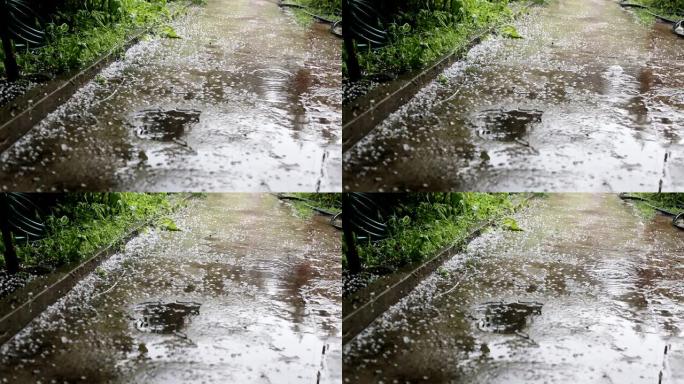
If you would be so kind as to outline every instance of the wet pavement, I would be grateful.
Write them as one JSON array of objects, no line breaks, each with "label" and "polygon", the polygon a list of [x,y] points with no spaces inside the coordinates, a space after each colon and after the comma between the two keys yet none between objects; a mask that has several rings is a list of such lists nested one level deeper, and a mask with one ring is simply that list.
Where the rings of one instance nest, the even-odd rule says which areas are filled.
[{"label": "wet pavement", "polygon": [[191,8],[190,14],[172,23],[181,39],[153,38],[133,46],[122,61],[114,63],[55,112],[39,123],[23,138],[0,156],[0,189],[60,191],[64,190],[233,191],[339,191],[341,187],[341,80],[340,43],[323,24],[298,25],[290,11],[282,11],[275,0],[209,0],[205,6]]},{"label": "wet pavement", "polygon": [[469,244],[466,250],[446,262],[443,269],[424,280],[419,286],[344,347],[344,380],[350,383],[418,383],[680,383],[684,381],[684,295],[682,259],[684,255],[684,232],[673,227],[670,218],[659,216],[652,220],[641,218],[633,207],[613,195],[591,194],[553,194],[546,198],[532,200],[529,207],[514,216],[524,231],[492,229]]},{"label": "wet pavement", "polygon": [[490,38],[471,50],[464,61],[454,64],[401,109],[383,122],[344,155],[344,184],[353,190],[384,191],[424,190],[531,191],[658,191],[680,191],[684,186],[684,41],[673,34],[668,24],[643,25],[632,14],[620,8],[613,0],[553,0],[547,6],[535,8],[515,24],[523,39]]},{"label": "wet pavement", "polygon": [[305,220],[295,217],[290,209],[270,195],[210,194],[207,199],[193,201],[174,217],[181,232],[152,230],[131,240],[122,251],[103,263],[101,270],[91,274],[0,349],[0,382],[17,383],[191,383],[317,383],[341,383],[341,277],[339,232],[322,219]]}]

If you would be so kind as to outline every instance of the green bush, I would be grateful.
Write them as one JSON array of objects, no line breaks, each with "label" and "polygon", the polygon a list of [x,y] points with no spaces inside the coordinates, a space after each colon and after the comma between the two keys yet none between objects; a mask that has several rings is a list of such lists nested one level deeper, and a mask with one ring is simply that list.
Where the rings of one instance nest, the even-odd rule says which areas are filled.
[{"label": "green bush", "polygon": [[322,208],[341,209],[342,204],[341,199],[341,194],[337,193],[294,193],[298,196],[309,200],[315,203]]},{"label": "green bush", "polygon": [[46,237],[34,242],[17,244],[17,254],[24,265],[49,265],[54,267],[67,263],[75,262],[91,255],[100,248],[118,241],[133,226],[158,214],[170,211],[172,206],[167,194],[123,193],[86,193],[84,194],[70,194],[55,208],[47,219],[48,233]]},{"label": "green bush", "polygon": [[[90,64],[104,54],[122,48],[124,43],[134,32],[155,24],[162,26],[172,18],[172,10],[166,0],[89,0],[87,1],[66,1],[48,10],[50,23],[45,26],[46,34],[46,42],[44,46],[30,50],[26,48],[17,52],[17,61],[23,73],[58,73],[81,68]],[[4,66],[0,61],[0,71],[4,72]],[[0,48],[0,56],[4,58],[4,53]]]},{"label": "green bush", "polygon": [[650,4],[654,7],[662,10],[670,14],[680,15],[684,15],[684,0],[653,0]]},{"label": "green bush", "polygon": [[654,205],[664,209],[674,211],[676,212],[684,210],[684,193],[640,193],[636,194],[650,201]]},{"label": "green bush", "polygon": [[313,9],[321,12],[325,14],[329,14],[340,15],[342,7],[341,0],[299,0],[299,4],[305,5]]},{"label": "green bush", "polygon": [[483,193],[427,193],[406,195],[394,211],[388,222],[390,235],[385,239],[372,243],[359,244],[359,257],[366,268],[380,267],[393,270],[409,264],[417,263],[435,255],[438,251],[446,246],[461,242],[475,226],[498,215],[510,213],[514,207],[510,194],[500,193],[493,194]]},{"label": "green bush", "polygon": [[[380,6],[384,15],[392,15],[385,21],[389,34],[389,43],[384,47],[373,49],[366,47],[358,52],[359,65],[366,74],[393,73],[401,73],[420,69],[435,62],[439,58],[464,46],[474,33],[499,22],[511,19],[512,13],[506,0],[459,0],[457,1],[423,1],[391,2]],[[346,66],[342,70],[346,72]]]}]

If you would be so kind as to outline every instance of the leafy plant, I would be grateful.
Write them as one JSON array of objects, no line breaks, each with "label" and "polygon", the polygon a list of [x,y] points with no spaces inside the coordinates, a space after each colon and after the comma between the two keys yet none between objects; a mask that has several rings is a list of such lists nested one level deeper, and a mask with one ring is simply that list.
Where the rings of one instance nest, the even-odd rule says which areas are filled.
[{"label": "leafy plant", "polygon": [[[178,36],[169,25],[165,25],[172,17],[174,7],[166,0],[64,0],[57,2],[48,2],[32,3],[37,22],[35,29],[43,32],[41,41],[33,39],[31,44],[18,45],[16,60],[10,60],[7,52],[14,53],[4,47],[5,68],[11,72],[12,61],[18,67],[15,74],[18,78],[18,68],[27,73],[58,73],[81,68],[90,64],[106,53],[121,50],[125,41],[134,33],[146,28],[158,25],[162,25],[158,31],[162,35],[173,38]],[[29,4],[29,0],[0,0],[3,1]],[[2,12],[3,17],[9,17],[7,12]],[[4,27],[4,21],[0,27]]]},{"label": "leafy plant", "polygon": [[166,26],[162,26],[160,30],[160,34],[165,37],[170,38],[180,39],[181,38],[177,33],[173,27],[169,25],[164,25]]},{"label": "leafy plant", "polygon": [[[417,263],[435,255],[441,248],[461,242],[473,227],[485,220],[510,212],[513,206],[510,194],[464,193],[422,193],[420,194],[368,194],[348,194],[349,197],[359,195],[369,199],[377,198],[374,209],[362,211],[361,216],[375,226],[380,222],[384,227],[384,236],[375,239],[372,235],[365,237],[358,223],[363,221],[353,216],[357,213],[352,209],[345,209],[345,228],[354,228],[355,235],[354,240],[358,246],[358,256],[362,265],[366,268],[380,268],[385,271],[399,268],[408,264]],[[345,235],[345,249],[351,250],[352,241]],[[384,213],[380,216],[372,213],[376,211]],[[345,265],[350,266],[350,260],[345,260]],[[371,203],[361,200],[366,206]]]},{"label": "leafy plant", "polygon": [[[366,23],[360,23],[360,27],[381,29],[385,32],[374,45],[371,39],[374,35],[370,33],[363,37],[371,42],[355,46],[345,43],[343,72],[352,82],[359,80],[361,71],[368,77],[392,78],[397,74],[421,69],[447,54],[454,52],[464,47],[473,35],[496,23],[510,19],[512,13],[506,0],[446,0],[440,1],[418,0],[400,2],[384,1],[372,2],[372,12],[365,12]],[[357,60],[359,68],[359,77],[353,77],[351,57]],[[345,27],[349,29],[357,25],[355,19],[345,15]],[[352,28],[348,36],[353,39],[360,39]],[[383,15],[377,23],[367,15]]]},{"label": "leafy plant", "polygon": [[501,28],[501,34],[505,37],[517,39],[521,39],[524,38],[520,35],[515,27],[511,25],[506,25]]},{"label": "leafy plant", "polygon": [[502,224],[501,222],[502,227],[508,230],[513,231],[523,231],[523,230],[519,225],[515,219],[511,217],[506,217],[502,219]]},{"label": "leafy plant", "polygon": [[159,220],[158,226],[163,229],[169,231],[180,231],[175,222],[171,219],[167,217],[164,217]]},{"label": "leafy plant", "polygon": [[46,265],[57,266],[67,263],[79,261],[84,257],[89,256],[102,247],[117,242],[131,226],[154,215],[169,211],[171,204],[166,194],[124,193],[83,193],[59,195],[59,200],[44,219],[45,225],[45,233],[43,237],[34,241],[19,244],[16,250],[19,260],[28,265]]}]

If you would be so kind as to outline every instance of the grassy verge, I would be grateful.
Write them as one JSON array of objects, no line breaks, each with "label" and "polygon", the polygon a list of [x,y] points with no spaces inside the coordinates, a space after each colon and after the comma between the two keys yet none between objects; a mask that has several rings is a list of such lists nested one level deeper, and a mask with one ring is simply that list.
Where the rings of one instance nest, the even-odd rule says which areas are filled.
[{"label": "grassy verge", "polygon": [[[169,194],[123,193],[89,193],[68,195],[52,212],[46,221],[48,229],[47,234],[43,239],[29,243],[17,244],[17,253],[24,267],[37,266],[57,267],[64,264],[79,261],[90,256],[101,247],[118,242],[131,228],[144,221],[171,211],[177,203]],[[165,229],[174,230],[175,224],[167,218],[161,218],[157,224]],[[4,246],[0,241],[0,255],[4,252]],[[0,264],[4,265],[4,260],[0,257]]]},{"label": "grassy verge", "polygon": [[[175,37],[175,33],[168,23],[187,1],[171,2],[164,0],[130,0],[118,2],[119,8],[110,11],[86,10],[82,9],[65,12],[58,12],[52,16],[53,20],[46,27],[47,36],[45,45],[39,48],[17,52],[17,61],[24,74],[57,74],[86,67],[105,53],[122,50],[124,43],[135,34],[146,28],[154,27],[154,33],[169,37]],[[4,71],[4,67],[0,59],[0,73]],[[203,3],[199,0],[193,0],[192,3]],[[5,55],[0,49],[0,58]]]},{"label": "grassy verge", "polygon": [[319,208],[331,212],[337,212],[341,211],[341,194],[337,193],[293,193],[292,195],[307,201],[297,200],[290,200],[294,211],[295,215],[302,218],[311,218],[316,212],[312,207]]},{"label": "grassy verge", "polygon": [[[412,201],[399,205],[388,221],[389,236],[383,240],[359,244],[358,250],[364,269],[378,271],[383,275],[408,265],[420,263],[433,256],[444,247],[461,242],[481,223],[501,216],[499,224],[511,230],[519,230],[514,219],[508,216],[515,208],[515,195],[505,193],[444,193],[442,194],[426,194],[417,201]],[[343,264],[346,269],[347,261],[343,259]]]},{"label": "grassy verge", "polygon": [[640,214],[645,218],[652,219],[658,212],[649,205],[649,204],[670,212],[676,214],[684,211],[684,193],[633,193],[632,195],[646,199],[649,203],[636,200],[635,204]]},{"label": "grassy verge", "polygon": [[[361,68],[367,78],[387,78],[399,74],[425,68],[446,54],[462,49],[474,36],[495,25],[512,21],[514,12],[507,0],[464,0],[457,12],[419,10],[414,13],[403,13],[395,16],[388,27],[389,37],[389,45],[376,49],[359,49],[358,57]],[[512,25],[506,25],[500,32],[510,37],[519,37]],[[346,65],[343,69],[344,77],[348,77]]]},{"label": "grassy verge", "polygon": [[[336,21],[341,20],[341,0],[285,0],[284,3],[288,3],[297,4],[306,7],[306,11],[325,18],[329,20]],[[296,8],[292,8],[298,22],[304,25],[308,25],[315,21],[311,15],[301,9]]]},{"label": "grassy verge", "polygon": [[[684,18],[684,0],[626,0],[630,3],[640,4],[649,7],[651,12],[673,20],[679,20]],[[653,23],[655,21],[655,17],[644,10],[637,8],[633,8],[638,18],[642,23],[649,24]]]}]

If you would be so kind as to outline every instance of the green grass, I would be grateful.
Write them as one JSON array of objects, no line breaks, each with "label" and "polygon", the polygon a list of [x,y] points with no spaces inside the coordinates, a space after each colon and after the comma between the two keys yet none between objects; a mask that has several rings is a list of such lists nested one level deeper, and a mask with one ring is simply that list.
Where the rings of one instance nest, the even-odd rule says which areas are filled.
[{"label": "green grass", "polygon": [[680,19],[684,17],[684,0],[639,0],[639,3],[646,5],[650,7],[654,10],[654,13],[659,14],[663,16],[670,16],[675,19]]},{"label": "green grass", "polygon": [[[336,21],[341,20],[341,0],[285,0],[286,3],[298,4],[307,7],[307,11],[316,15],[326,18],[326,19]],[[290,8],[293,12],[297,21],[299,24],[308,26],[315,21],[313,17],[302,10],[294,7]]]},{"label": "green grass", "polygon": [[295,200],[290,200],[293,209],[296,216],[303,218],[311,218],[316,212],[309,206],[313,206],[332,212],[337,212],[341,211],[341,194],[337,193],[293,193],[293,195],[310,201],[306,202]]},{"label": "green grass", "polygon": [[[651,205],[655,206],[673,213],[684,212],[684,193],[634,193],[633,195],[647,199]],[[635,201],[639,214],[648,219],[654,218],[657,213],[654,209],[643,202],[639,201]]]},{"label": "green grass", "polygon": [[[60,13],[54,17],[57,22],[47,25],[47,44],[37,49],[21,51],[17,52],[17,61],[23,74],[47,73],[57,74],[86,67],[94,62],[105,53],[123,51],[124,44],[136,33],[146,28],[155,26],[154,32],[167,37],[176,37],[175,32],[167,23],[179,12],[181,3],[170,3],[165,0],[126,0],[120,2],[121,6],[116,13],[116,17],[101,11],[87,11],[83,10]],[[0,72],[4,72],[4,66],[0,61]],[[4,57],[4,53],[0,47],[0,58]]]},{"label": "green grass", "polygon": [[[90,256],[104,246],[116,243],[135,226],[149,219],[172,211],[176,203],[169,195],[160,193],[149,194],[141,193],[93,193],[91,194],[72,194],[57,208],[47,220],[48,234],[45,238],[31,243],[17,244],[17,253],[23,265],[47,265],[55,267],[68,263],[76,262]],[[158,226],[170,230],[178,230],[172,220],[166,218],[159,220]],[[4,251],[4,246],[0,243],[0,251]],[[0,264],[5,263],[0,256]]]},{"label": "green grass", "polygon": [[[628,2],[644,5],[650,8],[650,11],[661,16],[674,20],[679,20],[684,18],[684,0],[628,0]],[[655,21],[655,17],[645,11],[645,10],[637,8],[632,8],[640,22],[644,24],[651,24]]]},{"label": "green grass", "polygon": [[[407,204],[397,209],[389,221],[389,237],[373,243],[358,244],[359,256],[365,268],[376,268],[380,270],[395,270],[404,266],[421,262],[433,256],[444,247],[462,242],[477,226],[486,221],[498,217],[502,218],[501,225],[512,230],[520,230],[514,220],[506,216],[514,211],[513,195],[502,193],[489,194],[485,193],[454,193],[427,201]],[[346,259],[342,262],[346,267]]]},{"label": "green grass", "polygon": [[[441,11],[433,11],[421,10],[416,13],[397,16],[389,27],[390,43],[386,46],[373,50],[369,48],[358,52],[359,62],[363,72],[368,76],[387,73],[399,74],[424,68],[432,64],[445,55],[463,49],[474,36],[493,26],[513,19],[514,14],[507,0],[463,0],[458,14]],[[511,37],[521,38],[511,26],[506,26],[503,33]],[[347,71],[343,66],[343,71],[346,77]]]}]

